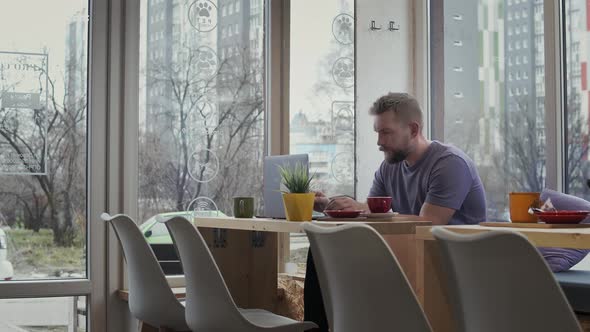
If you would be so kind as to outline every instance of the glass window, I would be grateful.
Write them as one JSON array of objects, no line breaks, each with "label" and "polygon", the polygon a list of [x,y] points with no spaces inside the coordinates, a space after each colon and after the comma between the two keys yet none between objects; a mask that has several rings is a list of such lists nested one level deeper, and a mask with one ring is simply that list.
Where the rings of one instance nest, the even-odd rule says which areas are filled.
[{"label": "glass window", "polygon": [[[354,0],[325,0],[320,2],[312,0],[291,1],[290,76],[290,153],[309,153],[311,172],[316,174],[317,189],[329,196],[341,194],[354,195],[354,70]],[[291,245],[291,261],[304,264],[308,245],[305,236],[293,235]]]},{"label": "glass window", "polygon": [[[232,196],[255,196],[256,214],[261,210],[262,176],[262,163],[265,143],[264,126],[265,115],[263,85],[264,70],[263,65],[263,9],[255,13],[260,19],[236,32],[240,38],[223,38],[227,26],[227,36],[234,31],[235,17],[219,15],[214,1],[200,0],[178,3],[168,0],[156,6],[151,1],[143,0],[140,34],[139,159],[139,218],[143,221],[156,214],[166,212],[194,211],[194,216],[202,212],[208,215],[233,215]],[[174,6],[183,6],[180,12],[185,14],[173,20],[165,20],[157,25],[150,25],[150,16],[169,11]],[[174,24],[180,26],[179,33],[175,39],[166,34],[158,43],[151,42],[150,35],[159,31],[165,31]],[[239,0],[239,5],[249,9],[255,1],[259,8],[264,8],[262,0]],[[159,50],[161,57],[154,59],[147,58],[146,50]],[[228,7],[231,15],[234,6],[232,2]],[[235,49],[248,50],[244,52],[231,52]],[[253,50],[249,45],[261,45]],[[216,29],[223,27],[221,33]]]},{"label": "glass window", "polygon": [[[465,19],[459,22],[445,18],[444,24],[444,46],[442,50],[444,58],[444,69],[433,68],[434,81],[440,79],[436,73],[444,74],[444,118],[440,118],[433,109],[434,138],[450,143],[462,149],[474,160],[487,193],[488,219],[493,220],[508,220],[508,192],[513,191],[540,191],[545,187],[544,90],[544,81],[536,78],[544,73],[542,15],[535,15],[533,20],[522,20],[520,14],[535,10],[542,12],[544,3],[531,0],[522,1],[516,11],[511,6],[502,6],[503,0],[482,1],[451,0],[444,2],[444,12],[461,12]],[[460,38],[464,41],[462,49],[452,48],[452,42]],[[540,43],[530,43],[533,47],[521,47],[538,36],[540,30]],[[465,69],[459,73],[451,69],[459,64]],[[453,98],[455,91],[463,91],[463,98]],[[535,31],[535,34],[509,34],[512,32]],[[443,133],[436,133],[437,124],[443,128]],[[520,72],[536,73],[533,77]],[[436,67],[436,61],[431,66]]]},{"label": "glass window", "polygon": [[84,1],[66,0],[58,3],[31,1],[10,1],[10,10],[0,11],[0,40],[0,200],[0,241],[5,244],[0,250],[0,280],[82,278],[86,276],[86,252],[87,234],[86,230],[87,104],[88,3]]},{"label": "glass window", "polygon": [[587,1],[577,0],[565,1],[566,47],[566,80],[567,84],[566,99],[567,112],[566,117],[566,155],[564,168],[566,177],[566,189],[569,193],[590,200],[590,192],[587,181],[590,177],[590,165],[588,152],[590,143],[588,126],[590,114],[590,89],[588,85],[588,63],[590,59],[587,40],[590,35],[588,29],[590,17],[587,11],[588,6]]},{"label": "glass window", "polygon": [[49,332],[66,331],[79,332],[88,331],[87,324],[87,301],[86,297],[78,297],[27,298],[23,299],[0,299],[0,331],[4,331],[8,332],[13,331]]}]

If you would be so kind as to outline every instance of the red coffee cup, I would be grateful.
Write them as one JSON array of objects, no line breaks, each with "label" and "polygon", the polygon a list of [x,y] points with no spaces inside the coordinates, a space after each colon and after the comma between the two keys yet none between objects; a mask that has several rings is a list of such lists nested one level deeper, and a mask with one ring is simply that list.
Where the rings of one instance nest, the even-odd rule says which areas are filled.
[{"label": "red coffee cup", "polygon": [[388,212],[391,208],[392,197],[368,197],[367,199],[367,203],[371,212],[374,213],[384,213]]}]

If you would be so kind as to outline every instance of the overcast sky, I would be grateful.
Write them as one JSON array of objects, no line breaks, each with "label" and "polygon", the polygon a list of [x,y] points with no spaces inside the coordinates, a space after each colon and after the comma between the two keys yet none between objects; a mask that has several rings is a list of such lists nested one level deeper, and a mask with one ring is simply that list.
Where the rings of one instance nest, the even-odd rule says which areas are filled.
[{"label": "overcast sky", "polygon": [[[318,119],[327,117],[331,106],[331,99],[326,96],[314,96],[315,88],[314,83],[319,80],[325,81],[329,84],[335,85],[331,77],[318,77],[318,75],[324,76],[332,70],[320,70],[321,63],[326,61],[334,47],[343,48],[341,53],[336,50],[336,54],[345,53],[344,46],[334,42],[335,38],[332,33],[332,23],[335,17],[341,13],[354,14],[352,6],[353,0],[291,0],[291,31],[290,88],[291,92],[290,101],[290,112],[291,116],[302,110],[311,119]],[[333,93],[338,101],[344,99],[353,100],[353,90],[349,89],[346,94],[341,88],[335,87]],[[352,44],[347,46],[352,49]]]},{"label": "overcast sky", "polygon": [[[326,76],[330,71],[319,71],[320,62],[326,61],[330,48],[334,46],[334,37],[332,33],[332,20],[342,12],[352,14],[352,0],[293,0],[292,5],[291,26],[291,115],[301,110],[305,112],[309,117],[315,119],[322,118],[330,106],[329,98],[315,97],[314,83],[319,79],[318,75]],[[1,7],[11,9],[0,11],[0,51],[11,51],[39,53],[46,47],[49,53],[50,75],[62,75],[65,52],[66,25],[74,15],[79,15],[87,6],[87,1],[75,0],[0,0]],[[346,93],[337,89],[335,93],[340,94],[342,98],[352,99],[352,89]],[[141,5],[145,8],[147,1],[143,0]],[[326,82],[332,82],[330,76]]]},{"label": "overcast sky", "polygon": [[0,51],[36,53],[42,53],[45,46],[49,54],[50,74],[57,70],[62,71],[65,58],[65,41],[67,24],[74,15],[78,15],[82,10],[87,8],[87,2],[78,0],[0,0],[0,24]]}]

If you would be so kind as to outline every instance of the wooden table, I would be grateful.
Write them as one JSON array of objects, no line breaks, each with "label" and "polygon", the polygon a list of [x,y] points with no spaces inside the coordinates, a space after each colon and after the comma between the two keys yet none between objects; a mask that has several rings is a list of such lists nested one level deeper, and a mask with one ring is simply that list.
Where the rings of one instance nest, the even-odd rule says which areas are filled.
[{"label": "wooden table", "polygon": [[[438,245],[431,233],[432,226],[416,227],[417,253],[417,295],[435,332],[457,331],[453,320],[441,263]],[[467,225],[463,226],[439,226],[459,233],[470,234],[496,230],[517,232],[526,236],[535,246],[586,249],[590,249],[590,228],[550,229],[491,227],[475,225]]]},{"label": "wooden table", "polygon": [[[194,222],[207,243],[220,269],[226,283],[237,305],[243,308],[259,308],[271,311],[276,311],[278,300],[278,233],[304,233],[302,222],[292,222],[281,220],[254,218],[227,218],[197,217]],[[382,235],[391,247],[412,285],[416,286],[416,252],[415,231],[418,226],[428,226],[432,223],[419,217],[399,215],[388,221],[354,221],[354,223],[362,222],[372,227]],[[349,221],[312,221],[318,225],[330,227],[352,223]],[[179,297],[183,296],[184,289],[175,289],[175,294]],[[118,294],[123,300],[129,294],[122,290]],[[144,326],[143,331],[148,331],[150,327]]]},{"label": "wooden table", "polygon": [[[303,223],[280,220],[255,218],[251,219],[225,218],[196,218],[195,223],[209,245],[211,251],[238,306],[245,308],[261,308],[272,311],[276,311],[277,299],[278,261],[278,233],[303,233]],[[377,230],[383,236],[393,250],[413,285],[416,283],[416,245],[414,235],[417,226],[426,226],[432,224],[414,216],[400,216],[388,221],[361,221]],[[330,227],[351,223],[350,221],[312,221],[318,225]]]}]

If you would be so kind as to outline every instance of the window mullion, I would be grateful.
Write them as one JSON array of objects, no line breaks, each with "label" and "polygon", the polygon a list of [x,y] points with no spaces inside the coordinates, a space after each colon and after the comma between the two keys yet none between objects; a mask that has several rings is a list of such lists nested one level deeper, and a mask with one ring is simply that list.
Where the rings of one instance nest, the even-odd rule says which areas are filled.
[{"label": "window mullion", "polygon": [[544,2],[545,56],[545,84],[546,88],[545,103],[545,122],[547,142],[546,153],[546,186],[561,191],[565,190],[564,183],[564,162],[565,158],[564,147],[564,121],[563,123],[565,109],[564,102],[564,85],[563,46],[563,42],[561,10],[562,2],[558,1],[549,0]]},{"label": "window mullion", "polygon": [[[289,154],[289,66],[290,28],[289,24],[290,14],[290,1],[266,0],[265,5],[265,63],[266,76],[265,88],[266,110],[266,155]],[[280,233],[278,240],[278,271],[283,273],[290,254],[290,239],[288,233]]]}]

